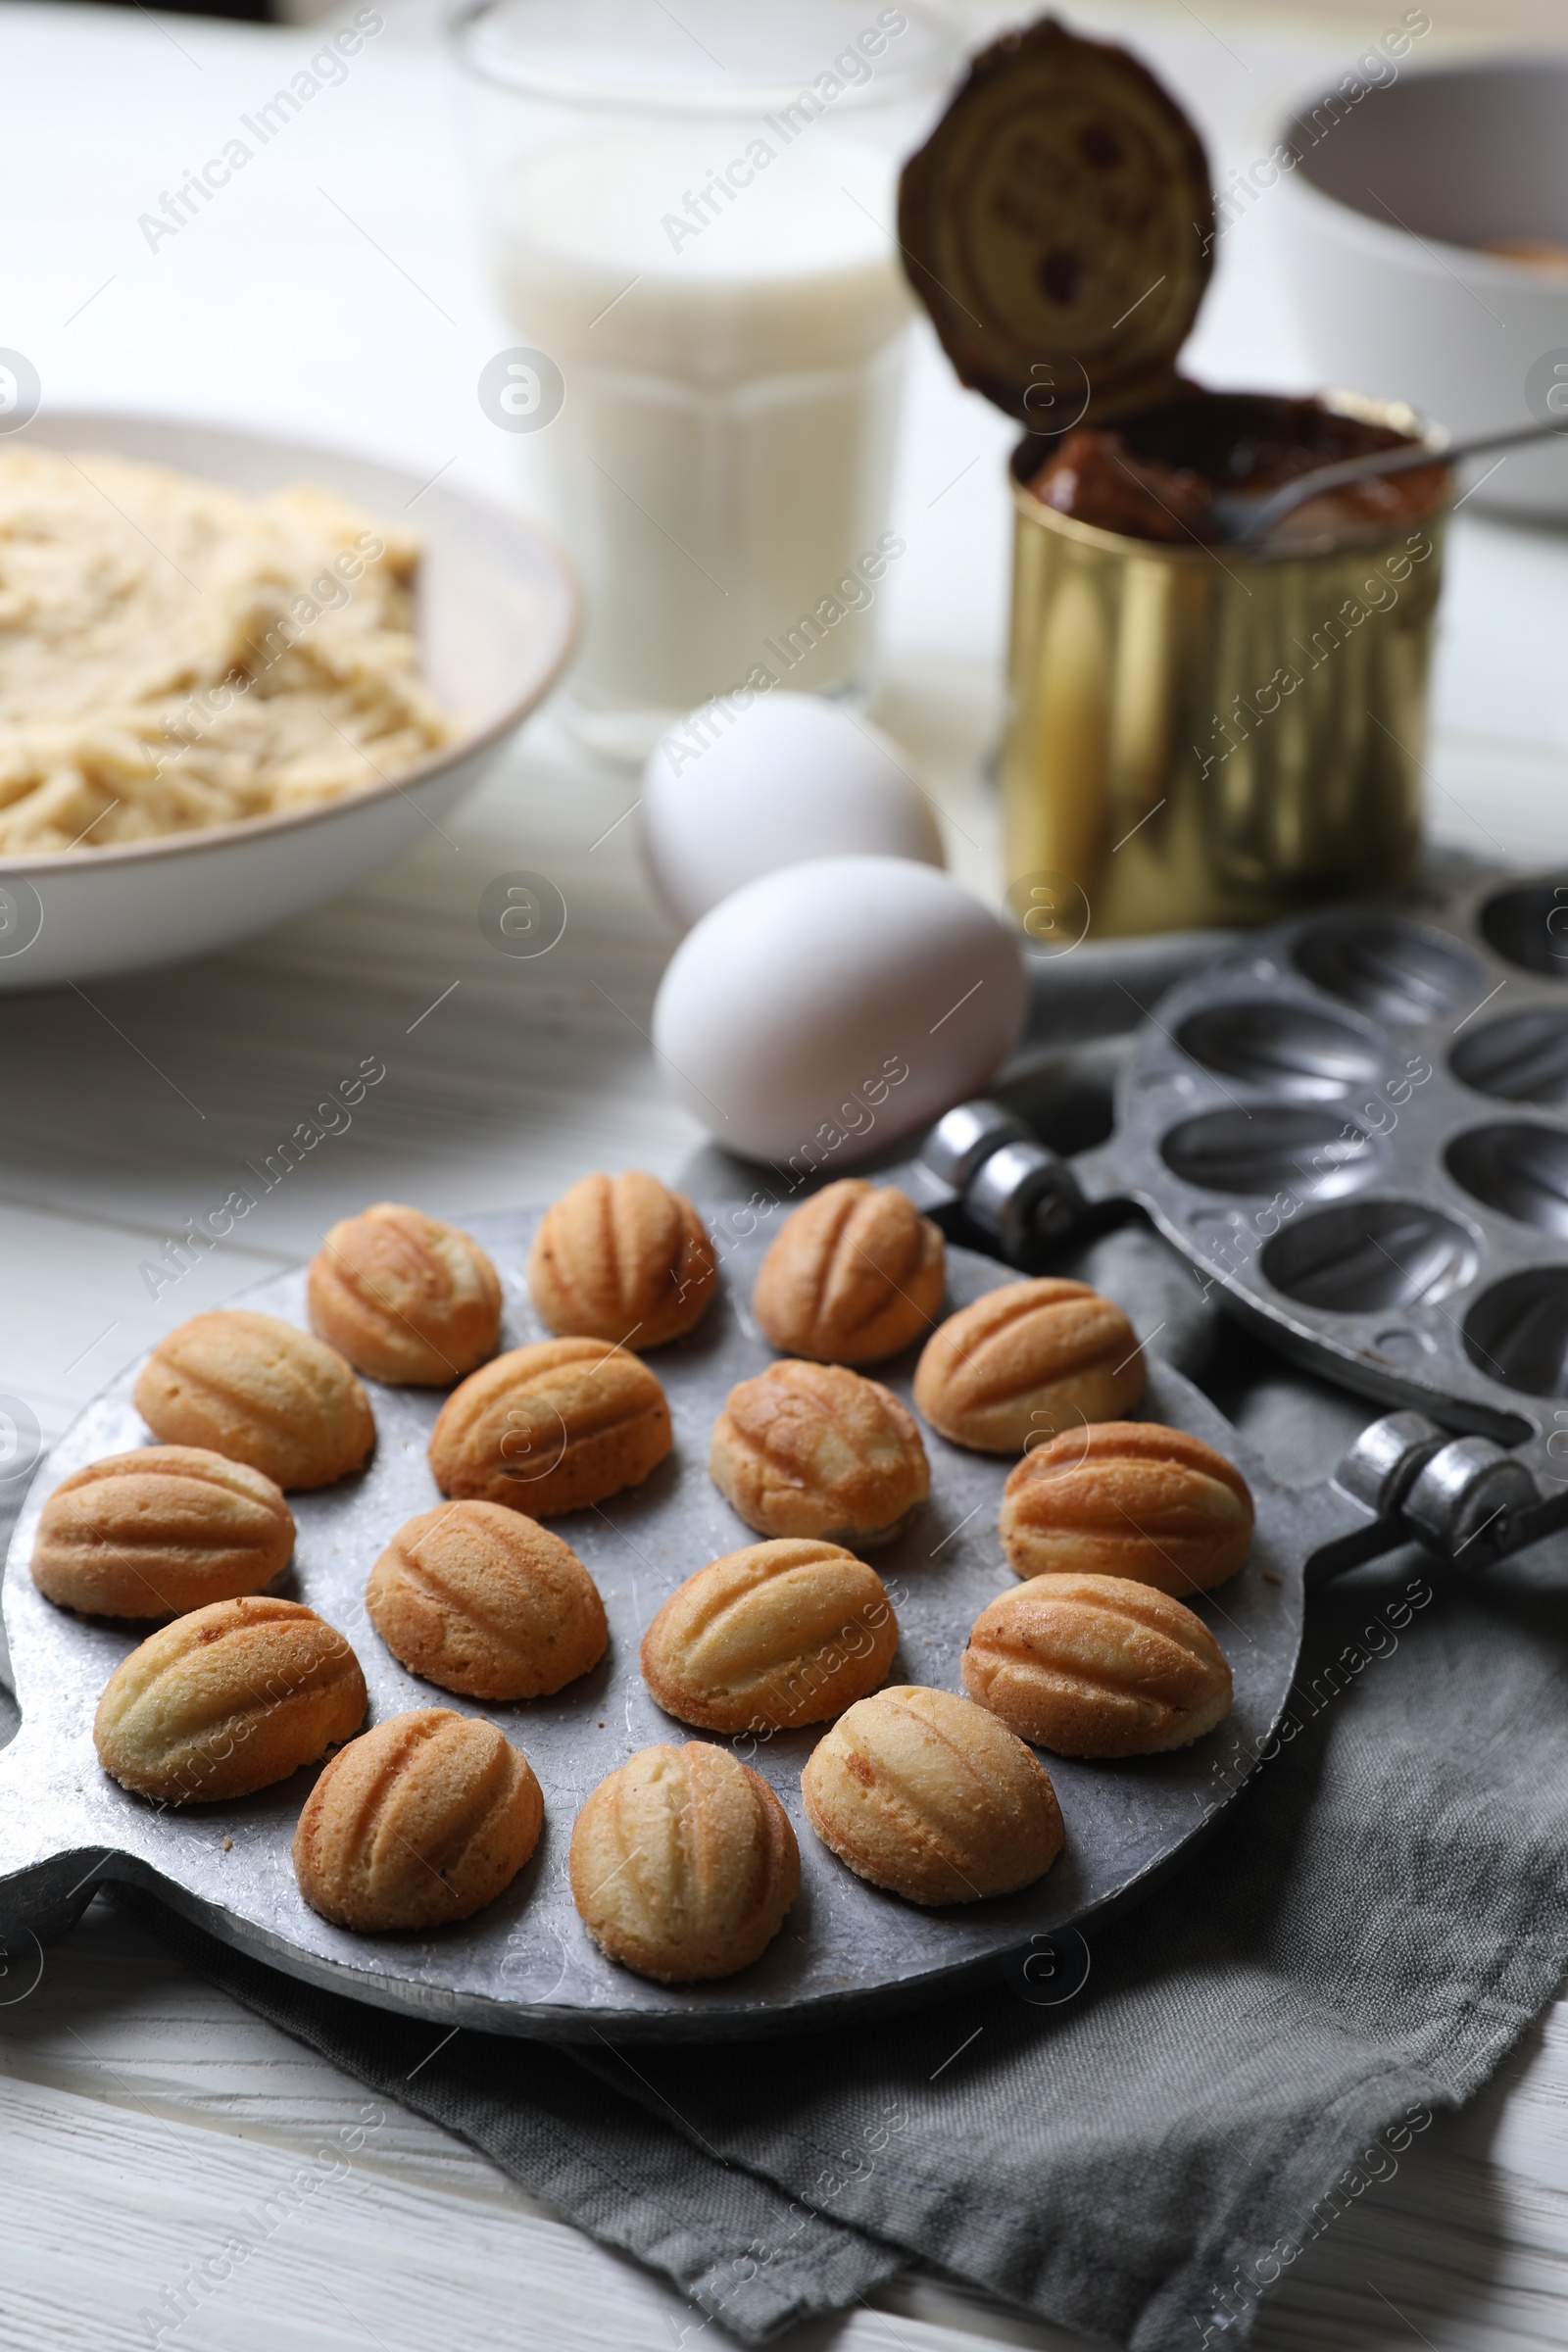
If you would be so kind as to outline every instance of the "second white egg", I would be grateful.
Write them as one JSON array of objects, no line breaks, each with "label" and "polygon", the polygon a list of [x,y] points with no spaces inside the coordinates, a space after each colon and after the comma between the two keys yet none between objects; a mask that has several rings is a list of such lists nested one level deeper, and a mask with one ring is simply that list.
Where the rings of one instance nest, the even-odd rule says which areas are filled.
[{"label": "second white egg", "polygon": [[861,854],[898,857],[940,867],[945,861],[941,835],[928,801],[908,770],[904,755],[880,730],[834,705],[809,695],[773,691],[741,710],[725,700],[694,712],[660,743],[646,765],[639,815],[643,858],[654,886],[675,919],[687,927],[735,890],[765,873],[813,858]]}]

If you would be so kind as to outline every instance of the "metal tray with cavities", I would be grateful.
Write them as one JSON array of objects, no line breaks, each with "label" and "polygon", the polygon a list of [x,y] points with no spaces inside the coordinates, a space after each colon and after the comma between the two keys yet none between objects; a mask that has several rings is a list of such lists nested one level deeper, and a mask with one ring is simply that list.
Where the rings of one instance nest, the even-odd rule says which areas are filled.
[{"label": "metal tray with cavities", "polygon": [[[1537,1534],[1568,1520],[1568,879],[1494,877],[1297,918],[1253,937],[1164,997],[1137,1033],[1118,1084],[1113,1134],[1070,1160],[1053,1152],[996,1103],[973,1103],[948,1115],[923,1148],[920,1198],[1021,1263],[1116,1200],[1136,1203],[1191,1261],[1196,1277],[1286,1352],[1328,1378],[1384,1402],[1417,1407],[1447,1431],[1476,1433],[1461,1454],[1449,1449],[1445,1493],[1423,1492],[1429,1540],[1473,1537],[1481,1495]],[[1461,1508],[1463,1479],[1481,1482]]]},{"label": "metal tray with cavities", "polygon": [[[1192,1430],[1239,1461],[1257,1500],[1257,1540],[1240,1575],[1195,1603],[1232,1660],[1237,1702],[1225,1725],[1188,1751],[1105,1765],[1048,1758],[1068,1828],[1064,1855],[1032,1888],[976,1905],[921,1911],[856,1880],[819,1845],[802,1818],[798,1776],[817,1730],[761,1740],[753,1755],[799,1829],[803,1891],[768,1953],[736,1979],[683,1989],[639,1981],[596,1952],[574,1912],[564,1867],[571,1822],[587,1792],[636,1745],[689,1735],[657,1709],[636,1669],[639,1636],[658,1601],[698,1565],[751,1539],[707,1478],[708,1434],[729,1388],[772,1360],[747,1310],[769,1226],[740,1236],[733,1210],[711,1212],[724,1259],[722,1292],[697,1334],[653,1357],[671,1403],[676,1448],[641,1488],[560,1523],[604,1592],[612,1637],[603,1665],[551,1700],[486,1710],[526,1749],[546,1793],[547,1827],[534,1860],[476,1919],[419,1936],[348,1936],[303,1905],[288,1848],[309,1775],[231,1803],[163,1811],[122,1790],[99,1770],[90,1734],[98,1691],[138,1632],[52,1608],[26,1567],[42,1499],[71,1468],[145,1442],[127,1369],[77,1421],[39,1472],[12,1544],[4,1602],[23,1729],[0,1757],[0,1929],[18,1968],[110,1879],[146,1885],[218,1936],[305,1980],[438,2021],[553,2038],[711,2038],[808,2029],[930,2000],[1006,1969],[1034,1999],[1071,1986],[1088,1956],[1073,1935],[1157,1885],[1208,1832],[1264,1753],[1291,1689],[1311,1587],[1414,1538],[1472,1568],[1568,1521],[1568,882],[1488,882],[1298,920],[1258,936],[1166,997],[1133,1043],[1108,1142],[1064,1159],[995,1103],[960,1105],[892,1178],[995,1255],[950,1249],[950,1305],[963,1305],[1084,1220],[1138,1204],[1224,1298],[1299,1359],[1398,1410],[1371,1423],[1332,1479],[1305,1491],[1278,1485],[1211,1402],[1152,1355],[1145,1414]],[[368,1674],[372,1721],[419,1703],[477,1709],[416,1681],[382,1648],[363,1609],[368,1570],[397,1526],[437,1499],[424,1455],[438,1395],[372,1388],[379,1443],[365,1474],[293,1499],[300,1537],[286,1587],[350,1635]],[[903,1635],[893,1676],[956,1689],[962,1645],[977,1610],[1009,1583],[996,1529],[1006,1461],[966,1452],[928,1433],[933,1499],[875,1562],[894,1593]],[[521,1281],[536,1212],[470,1220],[504,1276],[504,1347],[544,1336]],[[304,1274],[259,1285],[248,1302],[303,1323]],[[915,1351],[877,1373],[909,1397]]]},{"label": "metal tray with cavities", "polygon": [[[1070,1996],[1090,1963],[1081,1932],[1154,1887],[1199,1844],[1267,1752],[1297,1671],[1306,1598],[1316,1583],[1410,1541],[1415,1502],[1455,1451],[1420,1414],[1394,1413],[1367,1428],[1332,1479],[1305,1491],[1278,1484],[1214,1405],[1152,1354],[1142,1414],[1192,1431],[1236,1460],[1253,1489],[1257,1531],[1248,1562],[1223,1588],[1192,1599],[1232,1662],[1236,1701],[1224,1724],[1187,1750],[1103,1764],[1047,1757],[1066,1820],[1066,1849],[1042,1880],[1011,1896],[927,1911],[858,1881],[818,1843],[801,1813],[800,1771],[822,1727],[741,1744],[797,1825],[802,1891],[760,1961],[733,1978],[696,1986],[662,1986],[634,1977],[597,1952],[575,1913],[565,1868],[571,1823],[588,1792],[635,1747],[693,1736],[658,1709],[637,1670],[640,1633],[666,1592],[708,1560],[754,1539],[707,1477],[709,1434],[729,1388],[773,1360],[747,1307],[770,1227],[737,1238],[733,1207],[710,1215],[724,1257],[721,1292],[696,1334],[652,1357],[671,1404],[675,1448],[641,1487],[556,1522],[599,1583],[611,1624],[610,1649],[598,1669],[547,1700],[485,1708],[417,1681],[379,1642],[363,1604],[368,1571],[398,1526],[438,1499],[424,1452],[440,1395],[370,1386],[379,1434],[366,1471],[329,1489],[291,1495],[299,1537],[281,1591],[314,1606],[352,1640],[368,1678],[371,1722],[432,1702],[490,1715],[526,1752],[543,1788],[547,1824],[536,1855],[497,1901],[472,1919],[423,1934],[354,1936],[320,1919],[299,1896],[288,1849],[312,1772],[234,1801],[167,1809],[125,1792],[98,1767],[91,1726],[102,1686],[144,1630],[57,1609],[34,1587],[27,1567],[42,1501],[68,1471],[148,1441],[132,1400],[136,1365],[118,1377],[66,1434],[36,1477],[11,1547],[3,1596],[22,1729],[0,1756],[0,1937],[11,1971],[23,1978],[106,1882],[146,1886],[216,1936],[302,1980],[441,2023],[562,2040],[730,2038],[819,2028],[926,2002],[1005,1972],[1031,2001]],[[961,1648],[978,1610],[1012,1582],[997,1536],[1001,1493],[1011,1460],[968,1452],[926,1431],[933,1494],[895,1542],[873,1553],[902,1627],[891,1678],[958,1689]],[[538,1212],[468,1219],[503,1275],[505,1348],[544,1337],[521,1279]],[[1468,1467],[1455,1526],[1487,1509],[1473,1560],[1529,1536],[1530,1511],[1497,1511]],[[961,1306],[1012,1276],[1006,1265],[959,1247],[949,1250],[949,1305]],[[304,1323],[304,1270],[258,1285],[247,1303]],[[917,1349],[875,1370],[908,1401]]]}]

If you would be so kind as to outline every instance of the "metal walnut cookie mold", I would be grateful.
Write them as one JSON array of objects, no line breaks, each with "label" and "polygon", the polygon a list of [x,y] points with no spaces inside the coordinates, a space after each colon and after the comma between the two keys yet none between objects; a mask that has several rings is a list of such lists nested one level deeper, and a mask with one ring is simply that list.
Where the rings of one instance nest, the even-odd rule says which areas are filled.
[{"label": "metal walnut cookie mold", "polygon": [[1544,1458],[1568,1324],[1568,1197],[1560,1123],[1568,1093],[1568,984],[1561,877],[1482,876],[1447,888],[1426,885],[1354,909],[1300,917],[1258,936],[1169,995],[1139,1036],[1121,1083],[1114,1140],[1072,1164],[1087,1200],[1117,1192],[1141,1200],[1196,1270],[1283,1344],[1352,1387],[1391,1403],[1434,1403],[1443,1418],[1509,1446],[1525,1446],[1537,1476],[1559,1469]]},{"label": "metal walnut cookie mold", "polygon": [[1137,1033],[1119,1078],[1110,1138],[1070,1157],[1050,1150],[999,1102],[972,1102],[946,1115],[923,1146],[915,1192],[961,1234],[970,1219],[1017,1263],[1114,1204],[1140,1206],[1183,1255],[1201,1294],[1222,1285],[1230,1304],[1288,1353],[1384,1404],[1429,1408],[1443,1426],[1469,1434],[1417,1480],[1412,1506],[1440,1542],[1470,1540],[1482,1490],[1535,1534],[1560,1522],[1540,1516],[1544,1494],[1562,1503],[1568,1355],[1568,881],[1554,874],[1426,883],[1347,908],[1300,916],[1250,939],[1170,991]]},{"label": "metal walnut cookie mold", "polygon": [[[611,1636],[603,1661],[552,1695],[518,1702],[444,1697],[456,1713],[488,1716],[529,1756],[551,1824],[534,1858],[489,1906],[425,1948],[396,1930],[365,1937],[331,1925],[300,1899],[288,1858],[303,1785],[284,1781],[245,1798],[164,1808],[127,1794],[99,1771],[89,1736],[93,1698],[134,1642],[133,1633],[57,1610],[24,1573],[44,1498],[70,1471],[144,1441],[131,1399],[135,1372],[118,1378],[57,1448],[21,1519],[4,1598],[23,1711],[23,1734],[0,1756],[0,1926],[49,1936],[107,1878],[164,1885],[211,1932],[270,1962],[384,2005],[427,2011],[431,1995],[484,2030],[589,2040],[597,2029],[631,2037],[703,2039],[821,2026],[936,1995],[1000,1969],[1006,1955],[1095,1911],[1199,1833],[1212,1795],[1203,1747],[1151,1760],[1132,1789],[1121,1772],[1065,1759],[1051,1765],[1071,1838],[1064,1856],[1032,1887],[941,1911],[910,1906],[858,1881],[812,1836],[800,1835],[802,1893],[783,1929],[742,1974],[686,1990],[618,1968],[596,1950],[576,1914],[564,1874],[564,1830],[604,1773],[673,1732],[636,1672],[637,1645],[659,1601],[692,1568],[735,1548],[737,1523],[706,1474],[707,1438],[730,1389],[764,1372],[771,1357],[741,1310],[768,1234],[764,1225],[737,1250],[700,1334],[658,1358],[671,1412],[674,1455],[641,1485],[554,1523],[601,1592]],[[373,1387],[378,1447],[357,1481],[289,1496],[299,1529],[291,1591],[346,1636],[365,1673],[374,1722],[432,1697],[383,1645],[364,1605],[367,1564],[408,1519],[442,1507],[423,1452],[442,1403],[439,1392]],[[955,1682],[965,1635],[999,1584],[995,1524],[1006,1464],[928,1437],[933,1497],[876,1562],[906,1649],[906,1676]],[[1299,1503],[1262,1480],[1255,1562],[1225,1591],[1238,1651],[1236,1732],[1245,1742],[1265,1739],[1288,1686],[1297,1614]],[[801,1833],[800,1775],[819,1734],[753,1722],[724,1740],[738,1762],[754,1766]],[[506,1214],[472,1218],[469,1229],[509,1281],[502,1348],[545,1344],[518,1276],[538,1218]],[[1227,1446],[1230,1433],[1196,1392],[1154,1368],[1150,1406]],[[878,1605],[834,1624],[823,1666],[862,1657],[885,1628]],[[950,1298],[960,1306],[997,1284],[1002,1269],[959,1249],[948,1251]],[[305,1270],[266,1282],[247,1303],[304,1326]],[[881,1367],[878,1377],[907,1407],[913,1351]]]}]

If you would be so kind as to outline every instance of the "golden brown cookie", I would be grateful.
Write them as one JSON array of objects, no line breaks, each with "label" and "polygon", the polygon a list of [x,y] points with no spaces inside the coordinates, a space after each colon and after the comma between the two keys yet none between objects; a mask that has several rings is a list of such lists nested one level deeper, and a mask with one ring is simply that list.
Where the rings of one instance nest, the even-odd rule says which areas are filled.
[{"label": "golden brown cookie", "polygon": [[531,1855],[543,1825],[543,1801],[538,1782],[524,1756],[492,1724],[433,1706],[400,1714],[353,1740],[325,1766],[302,1811],[291,1848],[297,1881],[304,1899],[330,1922],[355,1932],[412,1931],[466,1918],[499,1896]]},{"label": "golden brown cookie", "polygon": [[939,1229],[899,1190],[860,1179],[845,1179],[829,1185],[792,1212],[766,1253],[753,1292],[752,1307],[764,1336],[786,1355],[855,1365],[886,1358],[929,1333],[940,1311],[945,1286],[945,1246]]},{"label": "golden brown cookie", "polygon": [[363,1374],[388,1385],[446,1386],[469,1372],[495,1351],[502,1308],[501,1283],[488,1256],[467,1234],[409,1206],[382,1202],[331,1227],[308,1271],[308,1306],[313,1329]]},{"label": "golden brown cookie", "polygon": [[888,1541],[929,1491],[929,1469],[917,1426],[900,1399],[886,1387],[844,1367],[785,1358],[731,1390],[711,1435],[710,1468],[713,1481],[743,1520],[765,1536],[813,1538],[859,1547]]},{"label": "golden brown cookie", "polygon": [[366,1592],[368,1615],[388,1648],[408,1669],[455,1692],[488,1700],[510,1701],[551,1694],[598,1664],[608,1642],[607,1619],[598,1589],[570,1545],[516,1510],[477,1499],[450,1502],[411,1519],[399,1530],[372,1568]]},{"label": "golden brown cookie", "polygon": [[550,1329],[560,1335],[593,1338],[640,1350],[660,1346],[693,1329],[717,1288],[717,1271],[710,1239],[693,1203],[647,1172],[631,1169],[612,1178],[597,1173],[579,1180],[548,1209],[537,1230],[526,1272],[535,1304]]},{"label": "golden brown cookie", "polygon": [[286,1567],[294,1546],[295,1524],[280,1489],[261,1472],[205,1448],[152,1446],[97,1460],[64,1479],[43,1505],[30,1565],[34,1583],[51,1600],[80,1612],[133,1619],[176,1615],[212,1602],[261,1591]]},{"label": "golden brown cookie", "polygon": [[464,1382],[444,1403],[429,1441],[429,1464],[444,1494],[498,1502],[539,1518],[583,1508],[644,1479],[667,1455],[673,1441],[667,1402],[658,1379],[636,1355],[597,1341],[568,1338],[524,1347],[498,1357]]},{"label": "golden brown cookie", "polygon": [[1137,1335],[1121,1309],[1083,1283],[1045,1277],[999,1287],[946,1320],[923,1349],[913,1382],[915,1404],[932,1427],[956,1444],[996,1453],[1017,1452],[1057,1431],[1121,1415],[1139,1402],[1146,1386],[1146,1368]]},{"label": "golden brown cookie", "polygon": [[1125,1577],[1176,1595],[1211,1589],[1236,1573],[1248,1555],[1253,1530],[1253,1505],[1246,1480],[1229,1460],[1195,1436],[1159,1424],[1113,1421],[1069,1431],[1034,1449],[1009,1474],[1004,1492],[1000,1529],[1008,1561],[1021,1578],[1058,1572]]},{"label": "golden brown cookie", "polygon": [[1066,1756],[1105,1758],[1165,1751],[1188,1745],[1214,1728],[1231,1708],[1232,1671],[1214,1637],[1196,1614],[1166,1592],[1117,1576],[1054,1574],[1035,1577],[998,1597],[976,1618],[960,1667],[965,1689],[1020,1738]]},{"label": "golden brown cookie", "polygon": [[776,1796],[759,1774],[716,1745],[693,1741],[682,1746],[661,1743],[641,1750],[600,1783],[584,1804],[572,1831],[569,1864],[573,1899],[591,1937],[612,1960],[661,1983],[685,1983],[726,1976],[755,1962],[775,1935],[798,1891],[800,1867],[796,1835]]},{"label": "golden brown cookie", "polygon": [[358,1660],[342,1635],[302,1604],[264,1595],[221,1601],[192,1612],[153,1634],[123,1660],[106,1685],[95,1715],[94,1740],[100,1763],[122,1787],[153,1798],[181,1803],[232,1798],[280,1781],[357,1732],[367,1708],[367,1690]]},{"label": "golden brown cookie", "polygon": [[685,1723],[722,1733],[792,1728],[832,1718],[883,1682],[897,1646],[900,1631],[884,1587],[872,1568],[836,1545],[798,1539],[758,1544],[714,1561],[689,1578],[663,1602],[642,1640],[642,1673],[657,1703]]},{"label": "golden brown cookie", "polygon": [[944,1690],[897,1685],[852,1707],[817,1744],[801,1777],[807,1815],[817,1835],[857,1875],[921,1904],[956,1904],[1013,1890],[1037,1880],[1058,1856],[1065,1834],[1051,1779],[1025,1744],[985,1709]]},{"label": "golden brown cookie", "polygon": [[199,1314],[171,1332],[153,1350],[135,1383],[134,1403],[156,1437],[171,1445],[206,1447],[258,1469],[283,1489],[318,1489],[361,1468],[374,1445],[375,1429],[368,1398],[350,1366],[337,1351],[277,1316],[230,1308]]}]

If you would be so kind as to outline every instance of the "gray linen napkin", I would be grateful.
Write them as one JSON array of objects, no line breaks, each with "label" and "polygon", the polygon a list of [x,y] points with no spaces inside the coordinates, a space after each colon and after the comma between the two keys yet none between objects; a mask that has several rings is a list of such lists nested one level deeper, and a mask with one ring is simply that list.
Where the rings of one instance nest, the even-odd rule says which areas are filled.
[{"label": "gray linen napkin", "polygon": [[[440,2121],[598,2238],[662,2271],[719,2329],[758,2344],[799,2321],[845,2308],[893,2272],[925,2265],[1136,2352],[1187,2352],[1243,2341],[1266,2288],[1443,2107],[1468,2098],[1555,1987],[1568,1929],[1568,1537],[1468,1580],[1412,1551],[1373,1565],[1315,1597],[1285,1736],[1190,1866],[1138,1912],[1095,1933],[1054,2006],[1003,1984],[902,2019],[825,2036],[711,2050],[560,2049],[462,2033],[428,2063],[430,2029],[302,1985],[227,1949],[141,1892],[113,1891],[182,1961],[362,2081]],[[1304,1483],[1327,1472],[1371,1409],[1295,1370],[1214,1312],[1186,1269],[1146,1227],[1131,1225],[1059,1261],[1108,1291],[1211,1394],[1283,1477]],[[1015,1081],[1054,1141],[1092,1141],[1106,1049],[1036,1055]],[[1116,962],[1103,957],[1103,994],[1084,989],[1079,1035],[1111,1031]]]}]

